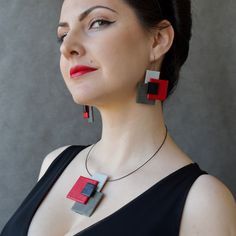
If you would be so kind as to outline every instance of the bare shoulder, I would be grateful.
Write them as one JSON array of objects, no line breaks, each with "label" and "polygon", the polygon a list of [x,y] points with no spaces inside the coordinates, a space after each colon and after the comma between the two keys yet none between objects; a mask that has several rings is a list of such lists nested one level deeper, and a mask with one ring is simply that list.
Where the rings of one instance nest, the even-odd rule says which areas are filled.
[{"label": "bare shoulder", "polygon": [[63,146],[56,149],[51,152],[45,156],[45,157],[42,163],[38,179],[38,182],[45,173],[48,168],[58,155],[59,155],[68,147],[72,145],[66,145],[68,146]]},{"label": "bare shoulder", "polygon": [[190,190],[184,207],[180,229],[180,236],[207,236],[236,236],[236,204],[233,195],[226,185],[214,176],[208,174],[199,176],[192,186]]}]

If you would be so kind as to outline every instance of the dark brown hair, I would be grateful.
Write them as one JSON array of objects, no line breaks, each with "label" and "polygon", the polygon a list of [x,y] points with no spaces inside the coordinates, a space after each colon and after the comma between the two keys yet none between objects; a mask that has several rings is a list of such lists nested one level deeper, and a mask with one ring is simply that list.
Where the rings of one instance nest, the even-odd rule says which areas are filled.
[{"label": "dark brown hair", "polygon": [[169,81],[168,96],[173,93],[178,82],[181,67],[185,62],[188,56],[189,50],[189,45],[191,37],[192,22],[191,7],[191,0],[122,0],[126,3],[132,8],[133,8],[142,26],[148,31],[157,28],[158,23],[159,23],[163,20],[168,20],[171,24],[174,30],[175,34],[173,43],[170,49],[165,55],[161,68],[161,75],[160,79],[164,79]]}]

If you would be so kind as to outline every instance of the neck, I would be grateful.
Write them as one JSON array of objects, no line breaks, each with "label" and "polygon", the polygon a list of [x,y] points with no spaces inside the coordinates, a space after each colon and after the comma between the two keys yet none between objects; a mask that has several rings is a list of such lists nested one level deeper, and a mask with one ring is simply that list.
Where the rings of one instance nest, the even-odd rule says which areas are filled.
[{"label": "neck", "polygon": [[[160,101],[155,105],[151,105],[132,103],[128,103],[114,106],[114,104],[109,108],[99,108],[102,119],[102,135],[100,141],[95,146],[90,155],[92,160],[90,162],[92,167],[96,168],[96,170],[100,169],[100,171],[115,176],[122,173],[127,173],[127,171],[133,170],[145,161],[149,159],[157,150],[163,142],[166,133],[166,129],[163,117],[162,107]],[[164,147],[165,143],[162,148]]]}]

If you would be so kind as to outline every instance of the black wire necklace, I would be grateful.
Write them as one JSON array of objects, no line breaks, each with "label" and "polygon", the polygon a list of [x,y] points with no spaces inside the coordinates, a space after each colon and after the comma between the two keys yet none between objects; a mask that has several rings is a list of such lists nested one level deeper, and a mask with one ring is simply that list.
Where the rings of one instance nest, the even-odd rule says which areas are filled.
[{"label": "black wire necklace", "polygon": [[101,191],[106,182],[112,182],[117,181],[126,177],[137,171],[153,158],[159,151],[162,147],[166,140],[167,135],[168,131],[167,127],[165,124],[166,131],[164,139],[162,143],[155,153],[145,162],[140,166],[133,171],[121,177],[115,179],[111,179],[105,174],[96,172],[96,173],[92,175],[88,169],[88,165],[87,164],[90,152],[91,152],[94,147],[97,143],[93,144],[88,153],[86,156],[85,163],[85,167],[87,172],[90,176],[92,178],[83,177],[85,176],[80,176],[79,178],[74,185],[67,195],[67,198],[74,200],[75,202],[72,208],[73,211],[82,215],[89,216],[91,216],[95,210],[95,209],[99,204],[104,195]]}]

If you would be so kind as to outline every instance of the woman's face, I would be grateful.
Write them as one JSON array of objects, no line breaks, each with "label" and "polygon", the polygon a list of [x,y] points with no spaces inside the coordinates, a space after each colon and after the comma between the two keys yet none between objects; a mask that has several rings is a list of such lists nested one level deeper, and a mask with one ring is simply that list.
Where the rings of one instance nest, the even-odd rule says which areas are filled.
[{"label": "woman's face", "polygon": [[[76,103],[97,106],[97,107],[115,103],[120,104],[135,98],[137,83],[143,79],[145,75],[145,71],[150,63],[150,39],[141,26],[133,10],[121,0],[64,0],[61,11],[60,22],[67,22],[67,26],[58,28],[58,37],[65,35],[60,48],[61,55],[60,62],[60,68],[67,87],[71,93],[73,98]],[[77,80],[70,79],[70,68],[79,64],[97,68],[97,70],[83,75]],[[99,5],[113,10],[99,7],[93,10],[79,22],[79,15],[90,8]]]}]

